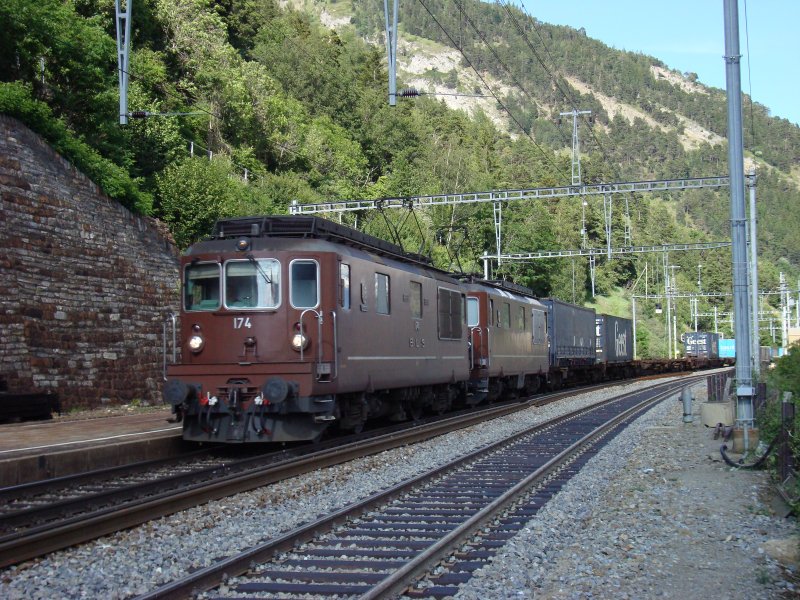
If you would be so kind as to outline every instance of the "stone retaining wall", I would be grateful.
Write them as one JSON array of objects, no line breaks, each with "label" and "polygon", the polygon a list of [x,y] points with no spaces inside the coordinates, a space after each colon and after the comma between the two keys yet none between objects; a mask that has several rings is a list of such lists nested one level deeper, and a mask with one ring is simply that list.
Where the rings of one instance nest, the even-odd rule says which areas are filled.
[{"label": "stone retaining wall", "polygon": [[179,291],[177,252],[164,225],[151,218],[138,216],[104,195],[98,187],[20,122],[0,114],[0,197],[2,201],[0,235],[0,373],[10,392],[55,391],[60,395],[62,410],[80,406],[94,407],[103,403],[160,402],[162,363],[162,323],[167,313],[177,310]]}]

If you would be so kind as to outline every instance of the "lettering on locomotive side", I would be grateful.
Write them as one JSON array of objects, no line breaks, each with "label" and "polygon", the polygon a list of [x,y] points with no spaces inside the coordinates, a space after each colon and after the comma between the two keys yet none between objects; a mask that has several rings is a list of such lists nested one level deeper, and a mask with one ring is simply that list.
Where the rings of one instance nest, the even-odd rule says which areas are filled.
[{"label": "lettering on locomotive side", "polygon": [[418,338],[412,337],[410,338],[409,339],[409,347],[414,348],[424,348],[425,346],[425,339],[423,338]]},{"label": "lettering on locomotive side", "polygon": [[619,332],[619,323],[615,322],[614,327],[615,342],[615,346],[616,356],[623,356],[627,355],[627,331]]}]

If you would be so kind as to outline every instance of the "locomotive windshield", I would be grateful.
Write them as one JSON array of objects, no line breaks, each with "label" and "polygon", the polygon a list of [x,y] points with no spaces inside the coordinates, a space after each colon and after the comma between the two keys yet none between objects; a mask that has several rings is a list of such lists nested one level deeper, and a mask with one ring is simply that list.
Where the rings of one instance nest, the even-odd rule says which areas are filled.
[{"label": "locomotive windshield", "polygon": [[185,270],[184,293],[184,309],[194,311],[215,310],[220,307],[220,266],[216,263],[200,263],[187,265]]},{"label": "locomotive windshield", "polygon": [[225,265],[225,306],[231,308],[252,308],[265,309],[276,308],[280,302],[280,266],[278,261],[274,259],[250,259],[246,261],[228,261]]}]

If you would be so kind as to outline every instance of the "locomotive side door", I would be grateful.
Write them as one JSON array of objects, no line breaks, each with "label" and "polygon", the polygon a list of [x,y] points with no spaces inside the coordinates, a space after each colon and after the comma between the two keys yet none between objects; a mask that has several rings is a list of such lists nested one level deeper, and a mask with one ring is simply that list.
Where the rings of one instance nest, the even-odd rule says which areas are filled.
[{"label": "locomotive side door", "polygon": [[300,353],[301,362],[313,362],[313,371],[315,380],[320,383],[332,382],[338,376],[338,364],[335,350],[338,325],[336,308],[340,300],[340,277],[338,261],[334,257],[322,256],[297,257],[290,260],[288,265],[289,283],[288,297],[290,307],[296,312],[295,339],[299,339],[296,348]]}]

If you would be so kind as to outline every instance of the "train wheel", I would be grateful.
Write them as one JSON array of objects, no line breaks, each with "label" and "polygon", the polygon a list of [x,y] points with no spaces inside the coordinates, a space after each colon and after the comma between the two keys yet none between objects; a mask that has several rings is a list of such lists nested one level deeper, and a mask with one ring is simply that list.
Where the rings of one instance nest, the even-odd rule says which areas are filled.
[{"label": "train wheel", "polygon": [[422,418],[423,414],[423,409],[422,405],[416,402],[411,401],[407,402],[405,408],[406,412],[413,421],[418,421]]},{"label": "train wheel", "polygon": [[367,403],[363,394],[340,399],[341,418],[339,424],[339,428],[346,431],[350,431],[354,433],[362,433],[369,412]]},{"label": "train wheel", "polygon": [[448,385],[444,387],[436,390],[432,404],[432,410],[437,415],[441,415],[447,412],[451,409],[453,400],[453,394]]}]

